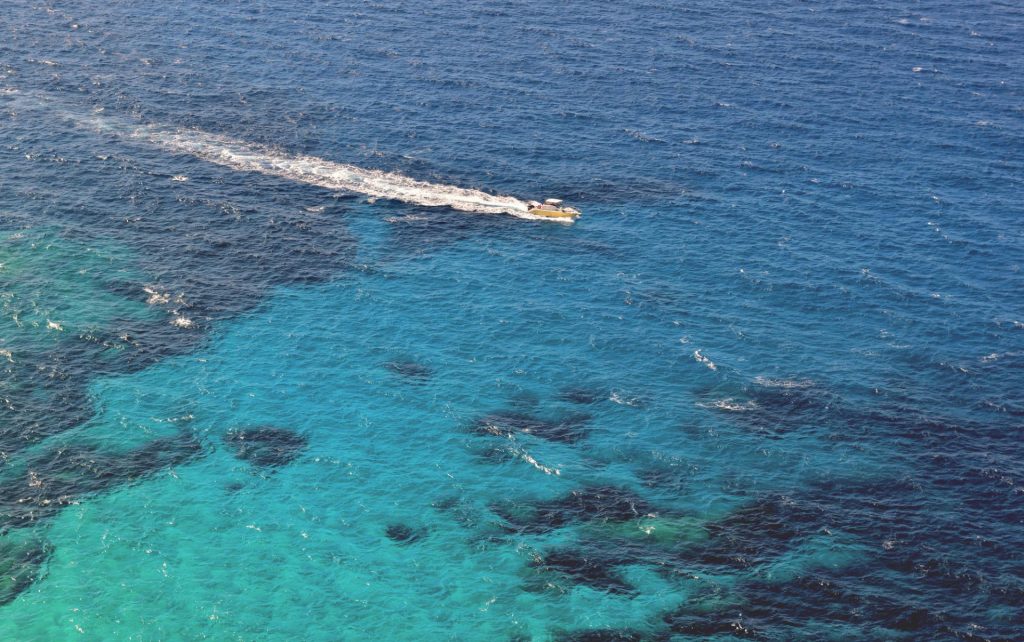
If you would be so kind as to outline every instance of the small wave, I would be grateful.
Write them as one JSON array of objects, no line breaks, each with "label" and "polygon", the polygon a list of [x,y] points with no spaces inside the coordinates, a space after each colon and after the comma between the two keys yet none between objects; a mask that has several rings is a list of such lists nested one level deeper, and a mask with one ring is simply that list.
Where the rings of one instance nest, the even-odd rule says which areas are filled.
[{"label": "small wave", "polygon": [[517,454],[521,459],[540,471],[548,475],[560,476],[560,470],[556,468],[550,467],[540,463],[532,456],[524,450],[520,450]]},{"label": "small wave", "polygon": [[649,135],[639,130],[624,128],[622,131],[638,141],[645,142],[649,142],[665,144],[669,141]]},{"label": "small wave", "polygon": [[717,371],[717,367],[715,363],[709,359],[709,358],[702,354],[700,349],[696,349],[693,354],[695,360],[703,364],[711,370],[713,371]]},{"label": "small wave", "polygon": [[1016,357],[1024,355],[1024,353],[1010,351],[1012,352],[1006,352],[1000,353],[994,352],[980,358],[981,363],[991,363],[1007,357]]},{"label": "small wave", "polygon": [[782,388],[790,389],[795,388],[807,388],[815,386],[815,381],[808,379],[773,379],[762,376],[758,376],[754,378],[754,383],[763,387]]},{"label": "small wave", "polygon": [[696,405],[699,407],[706,408],[710,408],[732,412],[745,412],[757,409],[758,405],[755,401],[751,400],[743,402],[739,402],[731,398],[718,400],[711,402],[701,402]]},{"label": "small wave", "polygon": [[149,305],[166,305],[172,303],[181,307],[186,304],[185,298],[183,293],[174,296],[169,292],[162,292],[151,286],[144,286],[143,290],[147,295],[146,303]]},{"label": "small wave", "polygon": [[636,397],[625,397],[620,395],[618,391],[612,391],[609,396],[609,400],[617,404],[632,407],[642,407],[644,403],[643,399]]},{"label": "small wave", "polygon": [[406,223],[424,221],[428,220],[428,218],[423,216],[415,215],[409,214],[411,215],[385,217],[384,221],[388,223]]},{"label": "small wave", "polygon": [[497,436],[503,436],[509,439],[510,445],[508,453],[514,457],[529,464],[534,468],[548,475],[557,476],[561,475],[560,469],[548,466],[540,462],[534,457],[524,448],[517,444],[515,436],[511,434],[505,434],[498,430],[494,430],[494,426],[487,427],[488,432]]},{"label": "small wave", "polygon": [[143,288],[144,292],[148,295],[146,302],[149,305],[160,305],[167,304],[170,300],[170,293],[162,293],[148,286]]}]

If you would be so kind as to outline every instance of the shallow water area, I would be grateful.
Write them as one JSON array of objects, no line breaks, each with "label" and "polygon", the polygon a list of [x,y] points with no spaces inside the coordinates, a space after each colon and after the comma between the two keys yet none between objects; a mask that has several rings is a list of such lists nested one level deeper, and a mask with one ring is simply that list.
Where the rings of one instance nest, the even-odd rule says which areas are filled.
[{"label": "shallow water area", "polygon": [[[0,30],[0,639],[360,640],[1016,639],[1024,596],[1021,429],[1024,340],[1021,86],[1020,12],[1011,6],[802,4],[556,6],[524,0],[510,4],[207,5],[10,4]],[[572,226],[527,219],[524,200],[557,196],[586,213]]]}]

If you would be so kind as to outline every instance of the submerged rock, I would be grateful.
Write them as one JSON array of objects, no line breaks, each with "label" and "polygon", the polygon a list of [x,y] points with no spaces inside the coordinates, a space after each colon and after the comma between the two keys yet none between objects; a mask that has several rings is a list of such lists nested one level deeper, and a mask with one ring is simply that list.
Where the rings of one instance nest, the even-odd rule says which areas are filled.
[{"label": "submerged rock", "polygon": [[236,481],[225,483],[224,488],[228,493],[236,493],[241,491],[245,489],[246,485],[242,482]]},{"label": "submerged rock", "polygon": [[233,448],[236,457],[260,467],[278,467],[288,464],[298,456],[307,445],[307,438],[291,430],[267,426],[229,431],[224,437],[224,442]]},{"label": "submerged rock", "polygon": [[432,369],[425,365],[411,361],[389,361],[383,364],[383,367],[393,372],[409,379],[422,381],[431,377],[433,373]]},{"label": "submerged rock", "polygon": [[839,398],[832,392],[807,380],[773,380],[758,377],[753,385],[738,386],[724,385],[706,389],[699,393],[697,406],[729,416],[730,421],[767,436],[777,438],[791,431],[814,426],[820,429],[835,425],[846,412]]},{"label": "submerged rock", "polygon": [[421,539],[426,535],[426,529],[413,527],[406,524],[398,523],[390,524],[386,527],[385,532],[386,536],[393,541],[404,544],[412,543]]},{"label": "submerged rock", "polygon": [[830,523],[823,507],[811,501],[793,499],[781,496],[766,496],[740,508],[720,520],[710,522],[705,526],[711,539],[700,555],[702,562],[745,568],[782,554],[796,546],[808,536],[821,532],[828,527]]},{"label": "submerged rock", "polygon": [[603,401],[608,399],[608,394],[584,388],[570,388],[564,390],[560,393],[558,398],[563,401],[581,405],[588,405]]},{"label": "submerged rock", "polygon": [[10,602],[41,576],[43,567],[52,550],[49,544],[34,541],[18,542],[31,527],[57,514],[63,507],[77,503],[84,497],[141,479],[160,470],[187,462],[203,452],[200,443],[188,432],[155,440],[137,449],[123,453],[108,453],[93,447],[76,447],[65,445],[39,452],[29,459],[19,462],[20,473],[6,475],[0,487],[0,569],[0,605]]},{"label": "submerged rock", "polygon": [[505,528],[514,532],[537,533],[546,532],[576,522],[624,522],[656,515],[657,510],[645,500],[627,490],[615,487],[590,487],[574,490],[565,496],[527,506],[509,504],[492,506],[492,510],[505,521]]},{"label": "submerged rock", "polygon": [[[673,633],[702,637],[720,635],[759,640],[795,639],[800,637],[800,627],[807,621],[826,622],[864,627],[865,637],[872,639],[893,638],[892,631],[897,631],[898,639],[930,639],[1001,640],[1016,639],[997,632],[980,635],[970,618],[957,617],[946,611],[927,608],[914,599],[894,599],[885,592],[891,577],[875,574],[876,568],[865,568],[854,575],[829,570],[798,576],[789,581],[779,582],[766,579],[749,579],[739,585],[736,597],[742,597],[742,603],[732,600],[703,602],[698,596],[665,615],[663,619]],[[866,573],[869,579],[865,583],[861,573]],[[971,599],[978,598],[972,589]]]},{"label": "submerged rock", "polygon": [[42,574],[42,567],[52,552],[52,546],[47,543],[32,542],[26,543],[17,543],[10,541],[5,537],[0,543],[0,606],[7,604],[12,601],[22,592],[31,586],[34,581]]},{"label": "submerged rock", "polygon": [[538,557],[533,561],[532,566],[546,572],[556,573],[577,584],[584,585],[602,591],[618,594],[632,594],[636,590],[614,571],[615,562],[573,550],[555,550]]},{"label": "submerged rock", "polygon": [[30,526],[57,513],[65,506],[74,504],[83,496],[103,491],[119,484],[129,483],[164,468],[182,464],[202,453],[201,445],[191,434],[184,433],[155,440],[138,449],[122,453],[105,453],[94,447],[80,447],[64,446],[43,451],[22,463],[23,471],[19,476],[6,478],[0,486],[0,529]]}]

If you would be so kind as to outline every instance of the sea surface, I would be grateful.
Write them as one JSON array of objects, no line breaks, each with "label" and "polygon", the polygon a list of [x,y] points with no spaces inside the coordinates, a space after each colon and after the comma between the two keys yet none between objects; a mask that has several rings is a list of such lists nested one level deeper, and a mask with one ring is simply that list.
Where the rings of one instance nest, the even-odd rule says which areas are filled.
[{"label": "sea surface", "polygon": [[[114,640],[487,640],[1022,640],[1024,632],[1024,10],[1018,2],[752,2],[468,0],[352,2],[6,0],[0,13],[0,640]],[[574,225],[529,219],[526,199],[561,197],[585,213]]]}]

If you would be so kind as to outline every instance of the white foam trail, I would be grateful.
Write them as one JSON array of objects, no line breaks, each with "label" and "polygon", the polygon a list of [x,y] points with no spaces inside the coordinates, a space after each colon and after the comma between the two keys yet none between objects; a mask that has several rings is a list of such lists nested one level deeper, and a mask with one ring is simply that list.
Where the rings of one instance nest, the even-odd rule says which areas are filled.
[{"label": "white foam trail", "polygon": [[447,207],[462,211],[493,214],[504,213],[531,219],[543,218],[529,215],[527,203],[514,197],[489,194],[483,191],[417,180],[398,173],[367,169],[306,155],[288,153],[269,147],[195,129],[169,127],[156,124],[137,124],[123,118],[102,114],[102,109],[85,114],[70,110],[58,100],[44,96],[20,94],[16,89],[2,89],[2,95],[23,107],[42,108],[73,121],[78,125],[123,138],[143,141],[173,152],[187,154],[206,161],[241,171],[256,172],[331,189],[364,194],[371,197],[396,200],[417,205]]},{"label": "white foam trail", "polygon": [[426,206],[441,206],[469,212],[506,214],[528,216],[528,204],[514,197],[493,195],[481,191],[416,180],[401,174],[361,168],[307,155],[295,155],[273,150],[267,147],[193,129],[172,129],[151,125],[135,127],[128,133],[128,137],[144,140],[174,152],[183,153],[237,170],[256,172],[323,187]]}]

